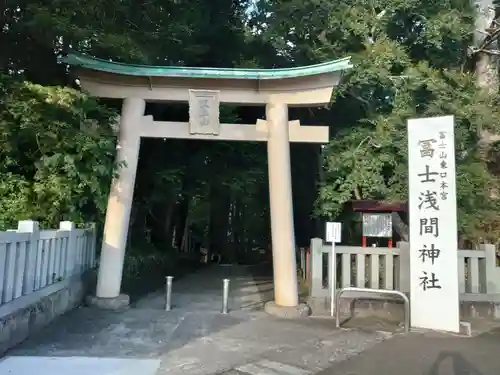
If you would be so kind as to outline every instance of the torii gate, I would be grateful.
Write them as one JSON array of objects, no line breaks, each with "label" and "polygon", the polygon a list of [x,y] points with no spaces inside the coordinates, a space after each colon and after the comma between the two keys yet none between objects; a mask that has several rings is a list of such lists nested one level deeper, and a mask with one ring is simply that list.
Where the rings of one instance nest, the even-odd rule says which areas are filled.
[{"label": "torii gate", "polygon": [[[288,121],[288,106],[316,106],[330,103],[333,87],[339,83],[343,71],[352,68],[350,57],[311,66],[282,69],[224,69],[134,65],[111,62],[76,53],[71,53],[62,60],[67,64],[78,67],[78,75],[82,88],[92,96],[123,99],[117,149],[117,162],[126,162],[113,181],[108,202],[96,293],[92,299],[95,304],[104,308],[114,308],[129,304],[129,297],[120,293],[123,267],[139,150],[141,137],[249,141],[267,141],[272,243],[274,276],[275,302],[266,304],[266,311],[292,317],[308,314],[307,306],[299,306],[295,251],[290,156],[290,142],[328,143],[328,126],[301,126],[298,120]],[[219,124],[219,102],[246,105],[266,105],[266,120],[257,120],[255,124]],[[152,116],[144,116],[146,101],[163,102],[189,102],[189,123],[153,121]]]}]

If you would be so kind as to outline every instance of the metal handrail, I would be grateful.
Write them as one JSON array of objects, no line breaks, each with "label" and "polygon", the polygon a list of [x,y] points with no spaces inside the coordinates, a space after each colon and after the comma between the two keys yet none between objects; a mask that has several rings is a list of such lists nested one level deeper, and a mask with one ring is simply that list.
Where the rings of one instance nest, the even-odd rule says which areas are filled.
[{"label": "metal handrail", "polygon": [[402,298],[404,302],[404,311],[405,333],[409,333],[410,329],[410,302],[407,296],[403,292],[392,290],[375,289],[352,287],[341,288],[337,293],[336,298],[336,327],[340,329],[340,301],[341,295],[347,292],[356,292],[384,294],[392,295],[396,295]]}]

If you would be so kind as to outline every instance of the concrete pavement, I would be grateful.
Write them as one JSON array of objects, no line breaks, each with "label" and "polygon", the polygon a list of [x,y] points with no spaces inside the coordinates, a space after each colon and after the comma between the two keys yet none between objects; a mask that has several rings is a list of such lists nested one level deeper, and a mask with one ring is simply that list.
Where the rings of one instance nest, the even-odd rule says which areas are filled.
[{"label": "concrete pavement", "polygon": [[[481,326],[489,332],[470,337],[460,337],[431,332],[403,334],[384,332],[380,330],[401,330],[391,323],[375,319],[354,319],[347,323],[349,327],[362,327],[363,329],[335,329],[333,320],[327,319],[284,320],[271,317],[261,311],[263,303],[272,298],[272,284],[268,273],[259,268],[237,267],[214,267],[174,282],[173,311],[165,312],[163,290],[148,295],[124,311],[104,311],[93,308],[82,307],[62,317],[55,323],[11,352],[0,363],[0,375],[50,375],[68,373],[76,375],[265,375],[497,375],[500,371],[500,330],[491,325]],[[231,279],[230,314],[220,314],[222,281],[226,276]]]},{"label": "concrete pavement", "polygon": [[318,373],[318,375],[466,375],[496,375],[500,373],[500,332],[499,329],[473,337],[460,337],[430,332],[426,333],[412,333],[406,336],[397,336],[380,344],[357,356],[348,359]]},{"label": "concrete pavement", "polygon": [[[167,313],[163,308],[164,298],[162,290],[147,296],[125,311],[104,311],[84,306],[64,316],[39,334],[9,353],[9,357],[0,362],[0,374],[19,375],[51,375],[70,371],[75,375],[138,375],[181,375],[209,375],[243,371],[249,374],[296,375],[311,375],[328,368],[332,364],[354,356],[387,339],[390,335],[386,333],[337,330],[331,320],[306,319],[297,321],[275,319],[261,311],[262,303],[273,298],[271,280],[268,273],[259,268],[219,266],[204,270],[174,283],[173,310]],[[230,314],[220,315],[222,280],[225,276],[231,278]]]}]

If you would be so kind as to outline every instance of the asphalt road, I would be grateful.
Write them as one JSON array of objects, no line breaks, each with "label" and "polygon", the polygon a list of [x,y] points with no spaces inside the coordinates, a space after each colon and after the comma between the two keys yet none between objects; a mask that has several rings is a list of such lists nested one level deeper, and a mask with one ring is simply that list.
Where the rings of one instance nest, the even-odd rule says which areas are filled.
[{"label": "asphalt road", "polygon": [[317,375],[496,375],[500,374],[500,329],[499,329],[473,337],[462,337],[443,335],[436,333],[413,333],[406,336],[401,335],[385,341],[358,355],[338,363],[323,371]]}]

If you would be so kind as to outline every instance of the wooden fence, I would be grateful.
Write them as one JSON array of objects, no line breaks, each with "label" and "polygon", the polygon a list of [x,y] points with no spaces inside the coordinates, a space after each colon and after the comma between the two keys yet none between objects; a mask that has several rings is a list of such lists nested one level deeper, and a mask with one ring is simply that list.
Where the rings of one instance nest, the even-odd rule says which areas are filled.
[{"label": "wooden fence", "polygon": [[87,229],[76,229],[74,223],[66,221],[61,223],[58,230],[39,230],[38,222],[30,221],[19,221],[17,230],[11,230],[4,232],[0,232],[0,306],[13,300],[31,293],[75,275],[78,275],[95,266],[96,255],[95,250],[96,237],[95,224]]}]

